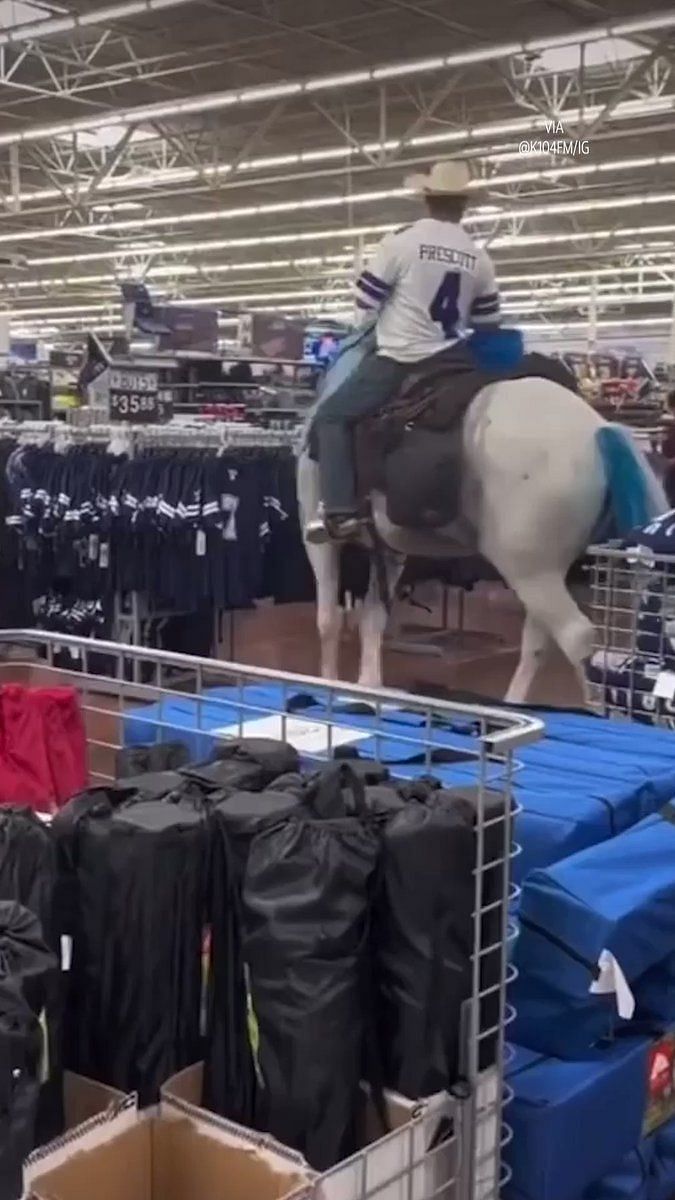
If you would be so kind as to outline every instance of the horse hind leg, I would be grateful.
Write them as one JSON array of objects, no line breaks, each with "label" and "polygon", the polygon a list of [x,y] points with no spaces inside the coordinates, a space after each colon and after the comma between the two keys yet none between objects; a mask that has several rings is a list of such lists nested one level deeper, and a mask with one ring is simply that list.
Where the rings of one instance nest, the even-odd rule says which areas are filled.
[{"label": "horse hind leg", "polygon": [[532,649],[537,647],[537,637],[533,632],[533,623],[556,643],[574,668],[584,699],[588,699],[588,688],[585,670],[585,664],[592,653],[594,634],[592,623],[582,612],[568,591],[563,574],[554,570],[524,578],[504,575],[507,581],[524,605],[527,616],[526,625],[530,622],[529,632],[530,648],[529,655],[531,679],[525,669],[519,677],[522,660],[509,690],[509,698],[514,702],[518,697],[512,694],[516,682],[522,687],[523,680],[530,685],[534,676],[532,669]]}]

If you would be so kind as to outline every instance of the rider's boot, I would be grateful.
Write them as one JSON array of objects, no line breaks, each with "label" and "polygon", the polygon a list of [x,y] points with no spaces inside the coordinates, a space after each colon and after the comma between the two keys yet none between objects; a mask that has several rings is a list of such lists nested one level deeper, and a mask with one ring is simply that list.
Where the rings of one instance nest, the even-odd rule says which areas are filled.
[{"label": "rider's boot", "polygon": [[368,528],[368,522],[359,516],[357,512],[350,512],[326,514],[321,506],[316,517],[305,526],[304,535],[306,541],[310,544],[324,544],[328,542],[344,542],[361,541]]}]

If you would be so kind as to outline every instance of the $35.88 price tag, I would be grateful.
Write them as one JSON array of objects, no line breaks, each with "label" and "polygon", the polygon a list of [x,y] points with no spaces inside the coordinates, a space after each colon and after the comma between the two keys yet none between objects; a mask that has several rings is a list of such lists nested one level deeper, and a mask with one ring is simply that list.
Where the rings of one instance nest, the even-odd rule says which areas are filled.
[{"label": "$35.88 price tag", "polygon": [[110,418],[126,421],[149,421],[162,419],[163,406],[157,393],[141,393],[130,391],[110,391]]}]

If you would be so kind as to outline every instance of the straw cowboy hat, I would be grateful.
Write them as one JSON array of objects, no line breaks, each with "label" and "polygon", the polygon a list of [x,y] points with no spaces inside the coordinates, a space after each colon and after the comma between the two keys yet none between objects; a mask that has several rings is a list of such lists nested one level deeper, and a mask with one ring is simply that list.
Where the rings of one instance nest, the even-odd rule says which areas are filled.
[{"label": "straw cowboy hat", "polygon": [[405,184],[411,191],[431,195],[455,195],[464,194],[468,189],[470,178],[470,173],[467,163],[463,160],[455,159],[441,160],[434,164],[426,175],[420,173],[411,175],[406,179]]}]

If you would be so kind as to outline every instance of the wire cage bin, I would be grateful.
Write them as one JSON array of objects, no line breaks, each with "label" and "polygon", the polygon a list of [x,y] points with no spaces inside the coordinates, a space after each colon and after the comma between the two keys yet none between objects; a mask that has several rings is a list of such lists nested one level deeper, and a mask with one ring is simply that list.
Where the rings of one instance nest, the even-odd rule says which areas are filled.
[{"label": "wire cage bin", "polygon": [[675,555],[657,555],[642,546],[626,548],[610,543],[589,549],[590,571],[591,613],[594,629],[594,648],[586,671],[591,702],[596,710],[606,716],[622,717],[646,724],[656,724],[675,729]]},{"label": "wire cage bin", "polygon": [[[195,762],[204,761],[225,740],[245,736],[279,738],[296,746],[303,766],[312,769],[333,758],[335,748],[355,743],[368,758],[415,763],[414,776],[433,774],[439,748],[450,737],[462,739],[462,774],[470,774],[475,796],[475,851],[470,994],[463,1004],[460,1034],[460,1084],[451,1093],[412,1102],[391,1121],[391,1132],[319,1178],[316,1200],[497,1200],[506,1175],[500,1152],[510,1134],[503,1122],[505,1034],[509,1013],[505,992],[512,973],[508,950],[514,932],[508,915],[514,892],[509,876],[510,859],[515,852],[513,783],[517,751],[543,736],[543,722],[529,714],[329,681],[255,667],[48,632],[0,630],[0,681],[43,685],[68,685],[77,689],[86,730],[91,785],[114,782],[118,753],[135,745],[182,742]],[[498,819],[487,816],[487,800],[497,790],[504,796]],[[495,966],[486,985],[483,965],[488,954]],[[499,857],[486,858],[486,839]],[[495,896],[495,867],[500,891]],[[318,702],[308,708],[308,696]]]}]

